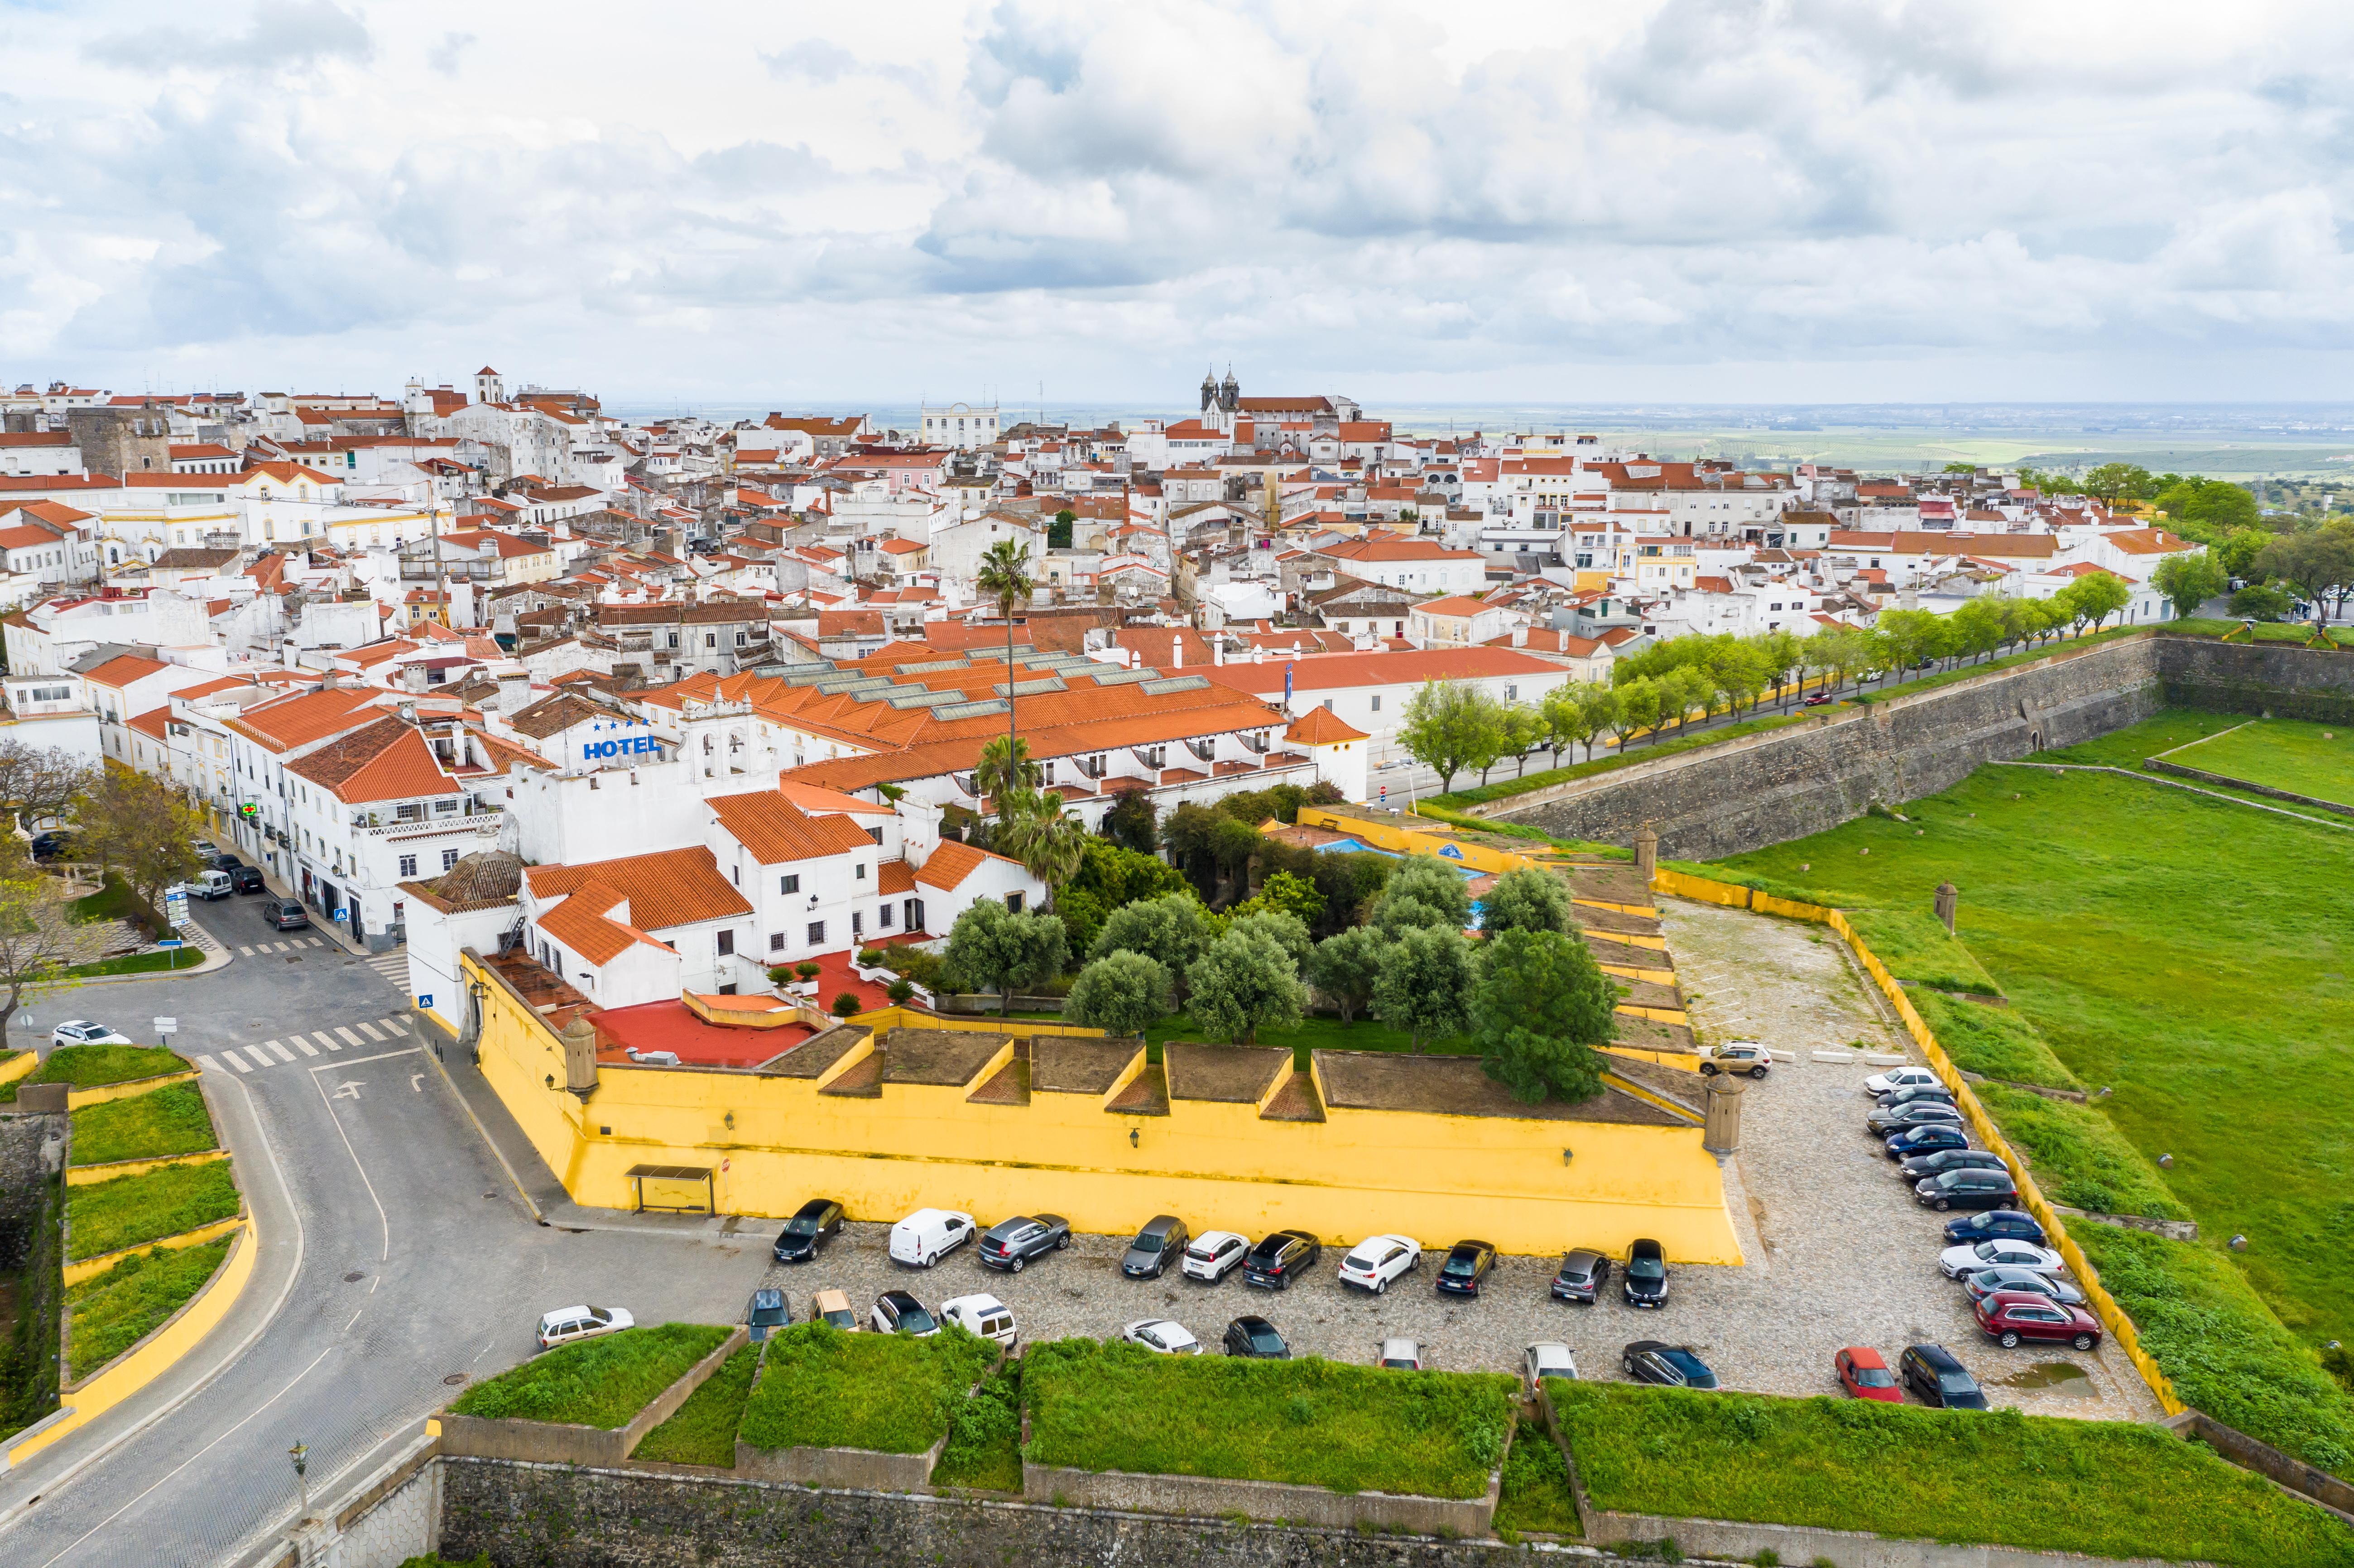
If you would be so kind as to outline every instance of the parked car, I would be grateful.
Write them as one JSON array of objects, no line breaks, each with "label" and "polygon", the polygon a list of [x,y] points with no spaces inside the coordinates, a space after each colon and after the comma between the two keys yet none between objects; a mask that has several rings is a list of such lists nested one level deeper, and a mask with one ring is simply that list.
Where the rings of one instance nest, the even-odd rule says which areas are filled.
[{"label": "parked car", "polygon": [[2007,1170],[1977,1168],[1951,1171],[1921,1181],[1915,1185],[1916,1199],[1922,1205],[1940,1211],[1995,1209],[2017,1201],[2019,1191]]},{"label": "parked car", "polygon": [[1523,1354],[1522,1372],[1525,1383],[1533,1391],[1546,1377],[1575,1381],[1578,1375],[1571,1348],[1558,1342],[1539,1342],[1527,1347]]},{"label": "parked car", "polygon": [[538,1346],[544,1350],[633,1328],[635,1319],[627,1309],[584,1305],[557,1309],[542,1316],[535,1334]]},{"label": "parked car", "polygon": [[1802,709],[1831,705],[1834,700],[1828,693],[1817,692],[1803,698],[1800,704]]},{"label": "parked car", "polygon": [[824,1289],[813,1293],[810,1312],[811,1321],[822,1321],[844,1331],[857,1331],[861,1326],[845,1292],[838,1289]]},{"label": "parked car", "polygon": [[1688,1347],[1652,1340],[1639,1340],[1627,1344],[1622,1352],[1622,1369],[1628,1377],[1637,1382],[1713,1391],[1720,1385],[1712,1369]]},{"label": "parked car", "polygon": [[1425,1368],[1423,1350],[1419,1341],[1409,1338],[1393,1337],[1381,1340],[1374,1364],[1384,1369],[1418,1371]]},{"label": "parked car", "polygon": [[1921,1344],[1908,1347],[1900,1357],[1900,1370],[1903,1383],[1928,1404],[1946,1408],[1984,1411],[1989,1408],[1981,1388],[1959,1361],[1939,1344]]},{"label": "parked car", "polygon": [[1320,1257],[1320,1243],[1313,1236],[1302,1231],[1285,1230],[1269,1234],[1250,1250],[1243,1264],[1244,1283],[1264,1288],[1286,1289]]},{"label": "parked car", "polygon": [[207,838],[199,838],[192,842],[191,848],[201,863],[209,863],[211,859],[221,853],[218,845]]},{"label": "parked car", "polygon": [[1948,1149],[1904,1160],[1898,1166],[1898,1173],[1908,1184],[1954,1170],[1969,1169],[2008,1170],[2001,1157],[1992,1151],[1963,1149]]},{"label": "parked car", "polygon": [[199,871],[196,875],[167,889],[167,893],[178,892],[190,898],[212,901],[231,896],[233,885],[228,871],[215,869]]},{"label": "parked car", "polygon": [[1890,1158],[1898,1160],[1941,1150],[1967,1149],[1968,1141],[1966,1132],[1957,1125],[1942,1123],[1915,1126],[1892,1135],[1885,1139],[1883,1149]]},{"label": "parked car", "polygon": [[1764,1079],[1772,1066],[1771,1054],[1767,1047],[1753,1042],[1737,1042],[1716,1047],[1700,1061],[1699,1071],[1703,1075],[1713,1075],[1720,1073],[1748,1075],[1755,1079]]},{"label": "parked car", "polygon": [[1131,1322],[1123,1329],[1121,1338],[1157,1353],[1177,1355],[1198,1355],[1202,1348],[1197,1339],[1181,1323],[1167,1319],[1148,1319]]},{"label": "parked car", "polygon": [[1401,1235],[1387,1234],[1365,1237],[1353,1247],[1339,1266],[1338,1276],[1341,1282],[1377,1294],[1384,1293],[1389,1282],[1418,1268],[1422,1250],[1418,1242]]},{"label": "parked car", "polygon": [[1002,1221],[985,1233],[977,1255],[984,1266],[1020,1273],[1031,1258],[1069,1246],[1071,1235],[1068,1220],[1047,1213],[1034,1217],[1018,1216]]},{"label": "parked car", "polygon": [[81,1044],[133,1044],[129,1038],[105,1024],[88,1021],[71,1021],[59,1023],[52,1032],[51,1043],[54,1047]]},{"label": "parked car", "polygon": [[1610,1274],[1611,1261],[1606,1255],[1592,1249],[1577,1248],[1565,1253],[1549,1289],[1553,1298],[1587,1305],[1595,1304]]},{"label": "parked car", "polygon": [[789,1302],[781,1290],[774,1288],[759,1288],[752,1292],[748,1307],[746,1319],[750,1342],[757,1343],[764,1341],[770,1332],[790,1323]]},{"label": "parked car", "polygon": [[840,1234],[844,1216],[842,1203],[832,1200],[820,1198],[808,1201],[789,1220],[773,1244],[772,1257],[782,1264],[813,1261],[823,1244]]},{"label": "parked car", "polygon": [[1162,1214],[1150,1219],[1135,1236],[1122,1258],[1121,1273],[1129,1277],[1161,1278],[1172,1260],[1183,1256],[1191,1239],[1184,1223],[1173,1215]]},{"label": "parked car", "polygon": [[1012,1310],[991,1295],[981,1293],[954,1298],[943,1303],[938,1315],[942,1321],[958,1323],[975,1335],[1008,1346],[1013,1345],[1018,1336],[1018,1329]]},{"label": "parked car", "polygon": [[2082,1292],[2068,1281],[2033,1269],[2013,1266],[1996,1266],[1967,1275],[1963,1279],[1966,1294],[1973,1305],[1984,1298],[2004,1291],[2038,1293],[2063,1305],[2081,1305],[2085,1299]]},{"label": "parked car", "polygon": [[888,1253],[895,1261],[928,1268],[935,1266],[942,1255],[970,1241],[977,1233],[971,1214],[924,1207],[896,1223],[889,1235]]},{"label": "parked car", "polygon": [[266,900],[261,906],[262,916],[267,924],[279,930],[307,928],[312,924],[307,912],[299,901],[274,897]]},{"label": "parked car", "polygon": [[1879,1352],[1868,1347],[1848,1347],[1838,1351],[1834,1358],[1835,1375],[1842,1387],[1850,1396],[1887,1403],[1903,1404],[1903,1393]]},{"label": "parked car", "polygon": [[1948,1222],[1945,1228],[1946,1240],[1955,1244],[1998,1238],[2027,1241],[2038,1246],[2046,1245],[2048,1239],[2042,1226],[2031,1214],[2015,1209],[1999,1209]]},{"label": "parked car", "polygon": [[1181,1271],[1185,1277],[1215,1284],[1242,1263],[1249,1249],[1248,1238],[1235,1233],[1214,1230],[1193,1239],[1182,1255]]},{"label": "parked car", "polygon": [[221,853],[206,857],[203,863],[207,868],[224,873],[231,873],[244,863],[236,853]]},{"label": "parked car", "polygon": [[1989,1267],[2020,1267],[2041,1273],[2059,1273],[2064,1263],[2058,1252],[2022,1241],[1999,1238],[1994,1240],[1964,1244],[1950,1247],[1940,1255],[1940,1266],[1949,1278],[1958,1279]]},{"label": "parked car", "polygon": [[1922,1100],[1884,1109],[1875,1109],[1867,1117],[1867,1124],[1872,1133],[1883,1138],[1901,1130],[1932,1124],[1959,1126],[1962,1119],[1958,1107],[1947,1102]]},{"label": "parked car", "polygon": [[882,1293],[876,1299],[871,1312],[872,1326],[876,1332],[904,1334],[915,1337],[930,1337],[939,1333],[939,1325],[931,1313],[910,1293],[894,1288]]},{"label": "parked car", "polygon": [[1662,1246],[1656,1240],[1638,1239],[1631,1244],[1628,1259],[1622,1278],[1622,1298],[1631,1307],[1651,1308],[1664,1307],[1667,1298],[1668,1277]]},{"label": "parked car", "polygon": [[228,873],[233,892],[239,895],[246,895],[266,892],[266,883],[262,873],[259,868],[249,865],[240,865],[230,869]]},{"label": "parked car", "polygon": [[29,851],[34,861],[45,862],[61,858],[72,853],[74,846],[73,835],[61,830],[49,830],[33,835],[29,842]]},{"label": "parked car", "polygon": [[1934,1072],[1925,1066],[1905,1065],[1869,1076],[1863,1082],[1863,1092],[1876,1097],[1896,1088],[1913,1085],[1935,1085],[1941,1082]]},{"label": "parked car", "polygon": [[1951,1105],[1955,1103],[1953,1095],[1942,1084],[1901,1086],[1877,1097],[1876,1106],[1883,1109],[1924,1100]]},{"label": "parked car", "polygon": [[2008,1350],[2025,1340],[2065,1342],[2078,1351],[2090,1351],[2101,1342],[2102,1330],[2097,1319],[2080,1307],[2064,1305],[2035,1292],[1999,1291],[1976,1301],[1974,1309],[1980,1330]]},{"label": "parked car", "polygon": [[1434,1284],[1438,1293],[1471,1297],[1479,1296],[1487,1276],[1495,1264],[1497,1254],[1493,1245],[1483,1241],[1467,1239],[1458,1242],[1449,1250],[1446,1260],[1437,1272]]},{"label": "parked car", "polygon": [[1226,1355],[1261,1359],[1290,1359],[1288,1344],[1275,1327],[1264,1318],[1246,1315],[1234,1319],[1224,1334],[1223,1348]]}]

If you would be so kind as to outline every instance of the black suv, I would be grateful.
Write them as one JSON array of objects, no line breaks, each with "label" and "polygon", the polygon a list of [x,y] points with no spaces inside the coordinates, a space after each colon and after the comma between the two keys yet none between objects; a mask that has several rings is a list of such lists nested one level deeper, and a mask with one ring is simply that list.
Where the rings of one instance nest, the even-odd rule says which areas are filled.
[{"label": "black suv", "polygon": [[1223,1346],[1225,1355],[1260,1359],[1290,1359],[1288,1345],[1275,1327],[1265,1319],[1254,1315],[1235,1319],[1225,1333]]},{"label": "black suv", "polygon": [[266,884],[262,874],[257,867],[240,864],[228,870],[232,892],[241,895],[266,892]]},{"label": "black suv", "polygon": [[832,1200],[814,1199],[806,1202],[787,1224],[773,1244],[772,1257],[779,1263],[798,1263],[814,1260],[822,1243],[839,1234],[843,1221],[843,1206]]},{"label": "black suv", "polygon": [[2016,1202],[2019,1193],[2008,1170],[1977,1168],[1949,1171],[1920,1181],[1915,1187],[1917,1202],[1942,1213],[1954,1210],[1992,1210]]},{"label": "black suv", "polygon": [[1629,1256],[1622,1280],[1622,1297],[1628,1305],[1640,1308],[1662,1308],[1667,1300],[1668,1277],[1662,1245],[1655,1240],[1638,1238],[1630,1245]]},{"label": "black suv", "polygon": [[1494,1265],[1496,1253],[1492,1245],[1478,1240],[1462,1240],[1454,1245],[1436,1277],[1435,1287],[1439,1293],[1475,1297],[1479,1295],[1484,1278]]},{"label": "black suv", "polygon": [[1242,1265],[1245,1283],[1265,1288],[1288,1289],[1295,1278],[1320,1261],[1320,1242],[1306,1232],[1285,1230],[1268,1235],[1253,1247]]},{"label": "black suv", "polygon": [[1595,1304],[1610,1274],[1611,1259],[1597,1251],[1581,1248],[1573,1250],[1564,1255],[1559,1270],[1552,1282],[1550,1292],[1553,1298],[1588,1305]]},{"label": "black suv", "polygon": [[1900,1375],[1903,1383],[1930,1405],[1949,1408],[1983,1411],[1990,1408],[1981,1388],[1956,1357],[1940,1345],[1924,1344],[1907,1347],[1900,1358]]},{"label": "black suv", "polygon": [[1160,1278],[1172,1261],[1182,1256],[1192,1239],[1183,1222],[1173,1215],[1162,1214],[1149,1221],[1131,1242],[1121,1261],[1121,1272],[1125,1277]]},{"label": "black suv", "polygon": [[1017,1273],[1023,1270],[1028,1260],[1049,1251],[1067,1248],[1071,1236],[1069,1221],[1049,1213],[1034,1216],[1017,1216],[1002,1221],[984,1233],[978,1250],[979,1261],[987,1266]]}]

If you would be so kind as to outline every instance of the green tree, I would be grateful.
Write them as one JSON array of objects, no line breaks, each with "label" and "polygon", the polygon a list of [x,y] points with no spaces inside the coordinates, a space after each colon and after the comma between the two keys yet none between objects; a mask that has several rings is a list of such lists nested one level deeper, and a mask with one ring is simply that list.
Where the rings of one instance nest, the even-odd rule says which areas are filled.
[{"label": "green tree", "polygon": [[1672,718],[1681,736],[1695,710],[1705,719],[1717,703],[1720,694],[1716,683],[1703,668],[1697,664],[1688,664],[1660,678],[1663,718]]},{"label": "green tree", "polygon": [[1008,741],[1016,736],[1017,705],[1013,691],[1019,676],[1013,657],[1013,612],[1028,604],[1036,587],[1029,573],[1029,558],[1021,543],[1010,538],[999,541],[981,553],[974,577],[980,595],[995,599],[1006,628],[1005,661],[1007,671]]},{"label": "green tree", "polygon": [[1745,706],[1752,707],[1773,676],[1767,653],[1756,640],[1727,638],[1708,656],[1707,670],[1729,711],[1737,714]]},{"label": "green tree", "polygon": [[1953,652],[1971,659],[1989,654],[2004,641],[2005,626],[2001,613],[1988,595],[1980,595],[1967,601],[1956,609],[1948,619]]},{"label": "green tree", "polygon": [[1370,1003],[1391,943],[1375,927],[1352,927],[1322,940],[1311,952],[1304,970],[1310,985],[1338,1011],[1344,1023],[1350,1022]]},{"label": "green tree", "polygon": [[1032,912],[1013,914],[994,898],[981,898],[961,914],[951,927],[942,973],[949,985],[960,990],[994,990],[1001,997],[1001,1014],[1010,1012],[1011,996],[1023,986],[1042,984],[1062,973],[1067,957],[1066,936],[1063,924],[1053,916]]},{"label": "green tree", "polygon": [[1162,831],[1162,839],[1172,863],[1189,878],[1191,884],[1204,899],[1215,895],[1217,865],[1212,842],[1222,821],[1220,815],[1193,801],[1181,802],[1169,816]]},{"label": "green tree", "polygon": [[1304,965],[1313,948],[1313,942],[1306,924],[1298,916],[1280,910],[1259,908],[1235,914],[1228,919],[1225,935],[1243,934],[1265,938],[1282,948],[1297,969]]},{"label": "green tree", "polygon": [[1617,1034],[1614,1009],[1620,992],[1581,942],[1561,933],[1523,929],[1502,933],[1490,944],[1469,1009],[1470,1029],[1479,1047],[1485,1070],[1525,1103],[1539,1103],[1549,1096],[1570,1101],[1588,1099],[1600,1091],[1603,1063],[1597,1048]]},{"label": "green tree", "polygon": [[1129,903],[1187,890],[1188,885],[1182,874],[1153,854],[1138,852],[1100,838],[1089,838],[1085,844],[1081,867],[1070,885],[1072,889],[1087,891],[1100,899],[1107,912]]},{"label": "green tree", "polygon": [[1154,854],[1160,847],[1156,810],[1145,789],[1124,790],[1118,801],[1105,813],[1101,825],[1104,835],[1123,848],[1147,855]]},{"label": "green tree", "polygon": [[1893,609],[1880,613],[1875,630],[1886,641],[1893,665],[1900,673],[1914,667],[1921,659],[1937,656],[1945,642],[1946,619],[1925,610]]},{"label": "green tree", "polygon": [[1257,832],[1236,819],[1220,818],[1210,832],[1210,850],[1213,861],[1222,879],[1237,895],[1245,891],[1250,862],[1266,841]]},{"label": "green tree", "polygon": [[2354,582],[2354,540],[2332,530],[2315,530],[2276,538],[2257,556],[2253,568],[2260,577],[2280,579],[2313,607],[2317,620],[2327,599]]},{"label": "green tree", "polygon": [[1002,803],[998,851],[1021,861],[1029,873],[1048,885],[1050,905],[1057,890],[1080,870],[1089,836],[1081,821],[1065,810],[1062,796],[1053,791],[1016,791],[999,799],[1011,804],[1011,811]]},{"label": "green tree", "polygon": [[1189,971],[1189,1015],[1204,1033],[1231,1043],[1255,1044],[1258,1029],[1298,1022],[1307,1001],[1295,961],[1280,944],[1261,930],[1250,929],[1220,937],[1193,964]]},{"label": "green tree", "polygon": [[1469,924],[1470,902],[1464,879],[1452,863],[1435,856],[1417,855],[1405,858],[1393,872],[1373,913],[1373,924],[1392,935],[1407,927],[1440,927],[1460,931]]},{"label": "green tree", "polygon": [[99,782],[97,770],[75,759],[60,747],[37,748],[12,739],[0,741],[0,807],[15,813],[18,825],[29,832],[65,817],[75,800]]},{"label": "green tree", "polygon": [[2108,617],[2124,609],[2131,601],[2131,590],[2122,579],[2105,570],[2080,577],[2068,591],[2076,595],[2073,609],[2088,619],[2097,631]]},{"label": "green tree", "polygon": [[1459,929],[1445,927],[1409,927],[1400,930],[1385,956],[1373,991],[1373,1007],[1384,1022],[1409,1033],[1414,1053],[1419,1054],[1429,1042],[1460,1033],[1467,1026],[1469,1003],[1476,969],[1471,945]]},{"label": "green tree", "polygon": [[2225,592],[2227,578],[2212,550],[2173,555],[2161,561],[2152,574],[2151,583],[2174,604],[2177,619],[2194,617],[2207,601]]},{"label": "green tree", "polygon": [[1807,640],[1811,664],[1833,675],[1831,689],[1835,694],[1856,673],[1866,666],[1870,656],[1868,646],[1857,628],[1842,625],[1824,627]]},{"label": "green tree", "polygon": [[1040,769],[1032,759],[1028,742],[1009,736],[994,737],[984,746],[973,771],[975,791],[986,805],[993,805],[1002,822],[1005,819],[1007,799],[1036,789],[1041,779]]},{"label": "green tree", "polygon": [[1097,960],[1117,951],[1134,951],[1158,959],[1181,980],[1208,946],[1211,938],[1206,914],[1201,902],[1189,893],[1172,893],[1112,908],[1089,952]]},{"label": "green tree", "polygon": [[1638,676],[1614,687],[1614,712],[1609,727],[1623,754],[1630,736],[1649,729],[1656,736],[1665,705],[1659,684],[1649,677]]},{"label": "green tree", "polygon": [[[1502,754],[1511,756],[1516,761],[1515,778],[1524,777],[1528,752],[1546,738],[1546,722],[1536,708],[1515,703],[1504,706],[1502,721],[1503,730]],[[1487,769],[1482,768],[1481,778],[1483,788],[1487,782]]]},{"label": "green tree", "polygon": [[1788,630],[1777,629],[1763,634],[1755,641],[1770,685],[1779,688],[1783,705],[1786,709],[1791,694],[1788,688],[1793,672],[1799,661],[1799,640]]},{"label": "green tree", "polygon": [[1440,774],[1443,790],[1452,792],[1452,779],[1461,770],[1490,768],[1502,750],[1506,739],[1502,705],[1473,685],[1458,682],[1427,682],[1408,699],[1398,733],[1399,741],[1412,758]]},{"label": "green tree", "polygon": [[1049,548],[1066,549],[1072,548],[1076,514],[1069,508],[1063,508],[1055,514],[1048,531]]},{"label": "green tree", "polygon": [[1492,884],[1482,898],[1481,931],[1490,938],[1503,931],[1515,929],[1564,931],[1571,928],[1572,905],[1567,885],[1551,872],[1537,866],[1524,865],[1504,874]]},{"label": "green tree", "polygon": [[2178,480],[2155,496],[2156,508],[2165,513],[2176,532],[2200,543],[2214,543],[2234,529],[2261,527],[2261,512],[2252,493],[2241,484],[2193,476]]},{"label": "green tree", "polygon": [[1313,882],[1288,871],[1277,870],[1266,878],[1257,895],[1244,906],[1238,906],[1233,913],[1239,915],[1267,911],[1287,914],[1305,925],[1312,925],[1324,911],[1326,899]]},{"label": "green tree", "polygon": [[1078,975],[1066,1001],[1065,1017],[1080,1025],[1103,1029],[1113,1035],[1139,1035],[1175,1008],[1174,986],[1169,971],[1156,958],[1123,949],[1090,962]]},{"label": "green tree", "polygon": [[87,787],[70,810],[79,828],[76,852],[120,873],[123,882],[151,910],[159,910],[164,889],[194,875],[201,867],[193,845],[205,828],[203,819],[180,790],[155,778],[110,760],[87,778]]},{"label": "green tree", "polygon": [[0,1040],[6,1039],[6,1027],[29,993],[37,994],[58,980],[68,968],[99,958],[101,927],[75,922],[57,880],[39,874],[27,857],[21,842],[0,836]]},{"label": "green tree", "polygon": [[2269,585],[2253,583],[2233,593],[2229,609],[2233,617],[2268,622],[2285,620],[2292,608],[2287,594]]},{"label": "green tree", "polygon": [[2085,476],[2083,485],[2084,493],[2099,500],[2105,505],[2113,506],[2120,500],[2146,500],[2156,494],[2153,477],[2147,469],[2126,462],[2110,462],[2094,467]]},{"label": "green tree", "polygon": [[1592,760],[1593,741],[1603,733],[1618,734],[1617,726],[1622,712],[1618,688],[1607,683],[1592,683],[1580,687],[1581,733],[1585,751],[1585,760]]}]

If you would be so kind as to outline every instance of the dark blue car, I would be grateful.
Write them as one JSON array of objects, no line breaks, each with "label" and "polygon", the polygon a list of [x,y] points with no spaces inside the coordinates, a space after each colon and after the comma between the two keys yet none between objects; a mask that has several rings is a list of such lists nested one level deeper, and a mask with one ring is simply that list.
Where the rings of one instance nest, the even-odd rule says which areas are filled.
[{"label": "dark blue car", "polygon": [[1943,1123],[1933,1123],[1908,1128],[1887,1138],[1884,1144],[1885,1151],[1891,1159],[1901,1160],[1938,1150],[1968,1148],[1967,1134],[1957,1126]]},{"label": "dark blue car", "polygon": [[1997,1239],[2021,1241],[2041,1247],[2049,1245],[2043,1227],[2031,1214],[2013,1209],[1995,1209],[1947,1222],[1944,1234],[1948,1244],[1960,1245]]}]

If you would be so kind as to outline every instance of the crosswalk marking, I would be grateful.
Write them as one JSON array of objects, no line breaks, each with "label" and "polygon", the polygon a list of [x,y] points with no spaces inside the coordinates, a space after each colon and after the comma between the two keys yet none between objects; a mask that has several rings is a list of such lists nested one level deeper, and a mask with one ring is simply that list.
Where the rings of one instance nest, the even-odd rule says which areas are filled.
[{"label": "crosswalk marking", "polygon": [[267,1049],[275,1054],[281,1061],[290,1063],[295,1060],[294,1054],[274,1040],[264,1043]]},{"label": "crosswalk marking", "polygon": [[299,1036],[292,1036],[292,1044],[305,1055],[316,1057],[319,1054],[316,1048]]},{"label": "crosswalk marking", "polygon": [[371,1041],[376,1043],[385,1043],[391,1037],[367,1022],[362,1021],[355,1027]]},{"label": "crosswalk marking", "polygon": [[244,1044],[238,1047],[217,1046],[213,1053],[193,1056],[199,1065],[217,1073],[232,1070],[240,1075],[297,1061],[296,1051],[305,1058],[319,1059],[323,1051],[341,1054],[347,1044],[364,1052],[373,1044],[398,1044],[412,1033],[405,1017],[392,1014],[371,1021],[360,1021],[304,1033],[291,1032],[283,1038]]},{"label": "crosswalk marking", "polygon": [[222,1070],[222,1064],[212,1055],[207,1054],[199,1054],[196,1058],[201,1066],[208,1068],[217,1073]]},{"label": "crosswalk marking", "polygon": [[355,1047],[365,1048],[366,1043],[349,1027],[336,1026],[335,1033],[343,1036],[347,1043]]},{"label": "crosswalk marking", "polygon": [[234,1050],[225,1048],[221,1054],[222,1057],[239,1073],[249,1073],[252,1070],[238,1054]]},{"label": "crosswalk marking", "polygon": [[312,1037],[331,1053],[339,1052],[343,1046],[324,1031],[313,1032]]},{"label": "crosswalk marking", "polygon": [[405,1019],[397,1016],[379,1020],[379,1023],[396,1034],[407,1033],[408,1026]]},{"label": "crosswalk marking", "polygon": [[237,949],[239,956],[252,956],[255,949],[251,945],[240,945]]}]

